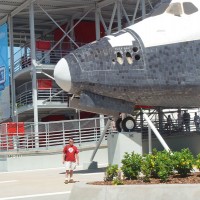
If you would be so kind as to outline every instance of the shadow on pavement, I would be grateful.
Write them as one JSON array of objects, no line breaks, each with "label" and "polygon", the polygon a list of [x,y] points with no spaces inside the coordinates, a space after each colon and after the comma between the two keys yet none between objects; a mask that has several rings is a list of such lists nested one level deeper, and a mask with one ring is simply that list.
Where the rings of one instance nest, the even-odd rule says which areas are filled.
[{"label": "shadow on pavement", "polygon": [[[105,172],[106,170],[106,168],[104,167],[102,168],[93,169],[83,170],[78,170],[74,171],[74,174],[79,174],[92,173],[90,174],[95,173]],[[65,174],[65,172],[60,172],[62,173],[58,173],[61,174]]]}]

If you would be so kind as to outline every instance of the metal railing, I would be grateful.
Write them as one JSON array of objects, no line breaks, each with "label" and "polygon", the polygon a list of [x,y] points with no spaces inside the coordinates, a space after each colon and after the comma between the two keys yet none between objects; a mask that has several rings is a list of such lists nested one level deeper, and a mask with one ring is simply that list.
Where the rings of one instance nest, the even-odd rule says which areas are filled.
[{"label": "metal railing", "polygon": [[16,88],[16,95],[20,95],[20,94],[25,92],[28,91],[32,90],[32,81],[28,81],[30,82],[27,82],[21,85]]},{"label": "metal railing", "polygon": [[[69,42],[63,42],[59,44],[53,49],[52,48],[56,42],[57,41],[50,41],[49,40],[51,49],[49,50],[40,50],[36,49],[36,61],[40,64],[55,64],[63,57],[76,48],[74,45]],[[25,44],[27,45],[21,47],[14,55],[14,71],[15,73],[20,71],[26,68],[31,66],[31,51],[30,46],[29,44]],[[81,46],[85,45],[85,43],[78,43],[79,46]]]},{"label": "metal railing", "polygon": [[[38,100],[45,100],[43,101],[44,103],[49,102],[57,102],[64,103],[68,102],[69,98],[69,94],[68,93],[61,90],[60,88],[50,88],[52,89],[47,89],[43,90],[39,89],[38,92]],[[62,91],[61,93],[58,92]]]},{"label": "metal railing", "polygon": [[[38,100],[44,100],[44,103],[55,102],[65,103],[68,102],[69,98],[69,94],[68,93],[63,91],[63,92],[60,93],[58,92],[62,90],[59,88],[51,88],[47,89],[38,89]],[[18,107],[25,106],[26,106],[33,103],[32,96],[32,82],[28,82],[16,88],[16,103]]]},{"label": "metal railing", "polygon": [[[49,150],[61,147],[68,143],[68,138],[73,137],[76,145],[83,146],[83,145],[87,146],[93,144],[95,144],[98,140],[104,127],[100,127],[100,118],[90,118],[92,119],[73,120],[53,122],[39,123],[39,133],[37,134],[34,133],[34,124],[26,123],[24,125],[25,130],[23,132],[19,125],[17,132],[16,133],[10,132],[8,124],[0,124],[0,151],[19,151],[30,150],[28,151],[35,150]],[[105,122],[107,119],[105,117]]]},{"label": "metal railing", "polygon": [[[175,120],[173,120],[171,124],[168,124],[167,120],[165,120],[160,124],[159,125],[159,121],[155,120],[156,121],[152,121],[155,126],[159,132],[162,136],[172,136],[174,135],[195,133],[200,134],[200,128],[196,127],[196,126],[193,119],[192,119],[186,124],[183,122],[180,123],[176,118]],[[142,127],[142,125],[140,121],[138,119],[137,124],[135,131],[137,131],[142,132],[143,136],[143,140],[144,139],[148,137],[148,125],[146,121],[145,120]],[[152,136],[153,137],[155,137],[154,133]]]},{"label": "metal railing", "polygon": [[[38,133],[34,132],[34,123],[24,123],[24,129],[18,125],[14,133],[12,127],[8,128],[9,124],[0,124],[0,151],[20,151],[43,150],[59,149],[66,144],[69,138],[72,137],[74,138],[76,144],[80,146],[87,145],[94,145],[99,139],[102,132],[104,128],[100,126],[100,118],[92,118],[90,119],[74,120],[51,122],[44,122],[38,124]],[[177,121],[177,119],[173,120],[171,126],[167,125],[167,121],[165,119],[162,124],[159,124],[157,120],[152,120],[153,123],[161,134],[161,135],[166,137],[176,135],[182,135],[194,133],[195,134],[200,134],[200,130],[195,124],[192,117],[189,123],[189,130],[186,130],[186,125]],[[136,122],[137,125],[135,131],[142,132],[143,139],[148,138],[148,125],[144,120],[142,124],[139,118]],[[113,126],[108,129],[107,133],[116,132]],[[106,125],[107,118],[104,118],[105,123]],[[155,137],[153,133],[152,137]]]}]

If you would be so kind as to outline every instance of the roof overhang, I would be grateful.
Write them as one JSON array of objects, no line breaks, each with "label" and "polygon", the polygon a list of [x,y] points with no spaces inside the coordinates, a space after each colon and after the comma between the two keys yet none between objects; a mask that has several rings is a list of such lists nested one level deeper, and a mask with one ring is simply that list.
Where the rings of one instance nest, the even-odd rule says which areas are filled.
[{"label": "roof overhang", "polygon": [[[89,20],[95,20],[95,8],[101,9],[101,13],[103,18],[104,18],[105,22],[109,23],[112,15],[114,4],[117,0],[11,0],[0,0],[0,25],[8,21],[9,16],[13,18],[13,23],[14,31],[13,29],[14,42],[15,46],[19,46],[29,40],[30,35],[29,20],[29,5],[34,1],[35,25],[35,33],[37,38],[42,38],[49,33],[51,33],[57,27],[53,21],[44,13],[43,8],[60,26],[69,22],[73,19],[78,19],[84,15],[88,10],[91,10],[84,19]],[[123,5],[126,11],[128,16],[133,16],[134,10],[138,0],[122,0]],[[150,8],[150,4],[154,4],[161,0],[148,0],[145,7]],[[114,20],[117,21],[117,15]]]}]

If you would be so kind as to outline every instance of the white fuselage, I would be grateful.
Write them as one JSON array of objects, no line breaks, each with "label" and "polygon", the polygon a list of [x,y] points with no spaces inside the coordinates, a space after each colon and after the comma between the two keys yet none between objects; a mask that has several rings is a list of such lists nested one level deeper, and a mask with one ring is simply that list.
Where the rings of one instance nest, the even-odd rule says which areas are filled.
[{"label": "white fuselage", "polygon": [[[200,29],[199,24],[200,16],[200,0],[172,0],[170,4],[168,3],[162,3],[153,11],[149,17],[142,21],[127,28],[134,30],[138,34],[143,42],[145,47],[149,47],[176,43],[183,42],[187,41],[200,40]],[[134,41],[132,37],[128,32],[124,34],[117,37],[108,36],[110,43],[113,47],[120,46],[124,46],[131,45],[133,41]],[[180,10],[179,9],[180,15],[176,15],[171,11],[178,3]],[[195,9],[195,6],[198,10],[195,12],[190,14],[186,14],[186,9],[187,7]],[[165,11],[162,13],[163,9]]]}]

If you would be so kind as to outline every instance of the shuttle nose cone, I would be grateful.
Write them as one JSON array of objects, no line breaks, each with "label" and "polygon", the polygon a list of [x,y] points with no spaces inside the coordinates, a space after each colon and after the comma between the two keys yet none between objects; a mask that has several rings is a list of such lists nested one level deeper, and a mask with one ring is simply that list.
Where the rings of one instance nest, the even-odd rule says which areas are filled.
[{"label": "shuttle nose cone", "polygon": [[70,73],[69,66],[66,59],[64,58],[62,58],[56,65],[54,71],[54,77],[57,84],[64,90],[68,92],[70,91],[71,87],[71,77]]}]

